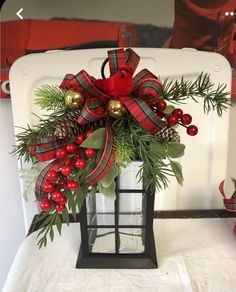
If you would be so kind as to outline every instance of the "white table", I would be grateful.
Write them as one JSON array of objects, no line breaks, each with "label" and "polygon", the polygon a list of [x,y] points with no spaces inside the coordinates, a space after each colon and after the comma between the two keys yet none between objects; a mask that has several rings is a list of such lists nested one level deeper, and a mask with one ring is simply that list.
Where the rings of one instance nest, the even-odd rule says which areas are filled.
[{"label": "white table", "polygon": [[68,227],[63,225],[62,236],[56,235],[53,243],[48,243],[47,247],[40,250],[36,247],[35,240],[37,231],[24,240],[17,254],[6,281],[3,292],[82,292],[133,291],[163,292],[196,291],[232,292],[236,291],[236,238],[232,231],[235,218],[215,219],[160,219],[154,220],[154,228],[159,269],[150,270],[113,270],[75,269],[76,262],[80,244],[80,232],[78,223],[73,223]]}]

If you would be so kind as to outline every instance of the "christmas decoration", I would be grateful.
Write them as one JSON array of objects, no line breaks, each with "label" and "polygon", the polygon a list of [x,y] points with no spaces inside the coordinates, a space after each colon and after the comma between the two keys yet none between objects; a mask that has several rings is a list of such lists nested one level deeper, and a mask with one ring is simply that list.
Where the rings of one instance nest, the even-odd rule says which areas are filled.
[{"label": "christmas decoration", "polygon": [[121,167],[125,167],[135,159],[142,160],[137,177],[143,177],[144,188],[152,193],[156,190],[168,187],[168,176],[175,176],[179,184],[183,184],[183,177],[181,165],[175,159],[183,155],[185,147],[181,142],[177,127],[185,127],[188,135],[195,136],[199,130],[192,122],[192,118],[190,114],[184,112],[179,106],[190,98],[196,102],[198,98],[202,98],[204,111],[216,110],[219,117],[230,104],[227,93],[223,84],[215,88],[211,82],[208,74],[201,73],[195,81],[184,80],[176,81],[166,80],[162,82],[152,73],[145,68],[133,76],[140,58],[132,49],[108,51],[108,56],[111,74],[109,78],[96,79],[83,70],[76,75],[67,74],[60,85],[44,85],[36,91],[37,98],[36,102],[41,108],[54,111],[32,128],[30,126],[17,136],[17,144],[13,153],[19,157],[37,164],[46,163],[38,175],[35,184],[35,194],[42,211],[38,216],[37,220],[42,222],[41,237],[38,243],[39,247],[46,246],[48,234],[52,241],[54,232],[53,227],[54,223],[60,233],[62,222],[69,223],[69,211],[75,216],[83,204],[85,197],[98,191],[105,196],[114,199],[116,186],[115,179],[119,175]]},{"label": "christmas decoration", "polygon": [[71,90],[67,90],[65,94],[64,99],[66,105],[71,108],[80,108],[84,104],[85,98],[77,91]]},{"label": "christmas decoration", "polygon": [[119,118],[124,115],[125,111],[125,108],[119,100],[110,100],[108,103],[107,108],[108,114],[113,118]]}]

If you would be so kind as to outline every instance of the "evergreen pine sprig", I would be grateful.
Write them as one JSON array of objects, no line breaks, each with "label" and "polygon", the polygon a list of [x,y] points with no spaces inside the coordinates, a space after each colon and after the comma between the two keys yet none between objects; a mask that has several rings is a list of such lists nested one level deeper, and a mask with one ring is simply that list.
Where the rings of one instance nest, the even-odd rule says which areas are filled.
[{"label": "evergreen pine sprig", "polygon": [[35,103],[41,107],[43,109],[58,111],[62,110],[66,108],[66,106],[64,102],[65,91],[60,88],[59,86],[51,85],[44,85],[40,88],[39,88],[35,91],[35,95],[37,96]]},{"label": "evergreen pine sprig", "polygon": [[229,97],[229,92],[225,91],[227,85],[223,84],[219,84],[215,89],[213,83],[211,83],[210,78],[210,74],[204,73],[202,72],[195,81],[185,81],[183,76],[180,81],[173,81],[168,79],[164,80],[164,86],[162,90],[160,90],[160,95],[166,100],[170,102],[175,103],[183,104],[186,99],[191,98],[196,102],[198,97],[204,98],[204,112],[208,114],[212,110],[216,110],[218,115],[221,116],[224,110],[225,110],[231,105]]}]

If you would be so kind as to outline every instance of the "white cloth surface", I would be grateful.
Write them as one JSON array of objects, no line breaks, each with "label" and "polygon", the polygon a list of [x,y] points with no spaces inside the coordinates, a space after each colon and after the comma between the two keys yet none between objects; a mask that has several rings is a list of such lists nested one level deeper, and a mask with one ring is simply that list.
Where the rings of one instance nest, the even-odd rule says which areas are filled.
[{"label": "white cloth surface", "polygon": [[80,245],[80,229],[78,223],[74,223],[69,226],[63,225],[62,236],[56,235],[53,243],[49,242],[46,248],[38,249],[35,240],[37,231],[26,238],[19,249],[11,268],[2,292],[87,292],[119,292],[177,292],[181,291],[188,292],[236,292],[236,238],[232,231],[235,218],[215,218],[213,219],[160,219],[154,220],[154,230],[159,268],[150,270],[140,269],[129,270],[99,269],[75,269],[76,262]]}]

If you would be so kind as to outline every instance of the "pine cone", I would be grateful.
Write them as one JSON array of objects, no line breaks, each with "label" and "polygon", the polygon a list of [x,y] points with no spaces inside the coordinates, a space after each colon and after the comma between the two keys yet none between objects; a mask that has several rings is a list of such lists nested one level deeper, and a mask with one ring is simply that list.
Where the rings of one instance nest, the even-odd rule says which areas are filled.
[{"label": "pine cone", "polygon": [[162,129],[162,130],[158,132],[156,136],[161,139],[165,141],[180,142],[180,136],[179,134],[175,129],[171,128],[166,128]]},{"label": "pine cone", "polygon": [[80,110],[75,110],[77,111],[72,111],[66,114],[62,117],[60,121],[55,127],[55,133],[54,131],[55,136],[59,137],[60,138],[64,138],[74,136],[80,132],[81,127],[77,122],[77,120],[80,114]]}]

